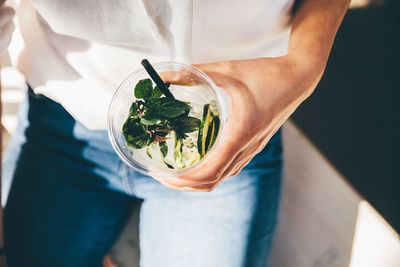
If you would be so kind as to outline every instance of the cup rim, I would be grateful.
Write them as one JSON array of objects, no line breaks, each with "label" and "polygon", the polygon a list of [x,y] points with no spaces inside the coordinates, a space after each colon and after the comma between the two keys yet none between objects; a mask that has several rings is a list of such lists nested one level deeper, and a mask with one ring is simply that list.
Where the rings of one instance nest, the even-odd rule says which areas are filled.
[{"label": "cup rim", "polygon": [[124,86],[134,76],[145,71],[144,67],[141,67],[130,73],[119,85],[113,94],[108,110],[108,116],[107,120],[108,130],[108,136],[114,150],[121,160],[130,167],[143,174],[148,175],[153,174],[160,177],[167,176],[171,176],[184,175],[190,172],[194,168],[206,164],[207,159],[214,149],[221,141],[226,122],[228,118],[228,114],[229,110],[227,93],[221,88],[216,85],[208,75],[201,70],[191,65],[172,61],[164,61],[160,62],[152,63],[153,67],[157,70],[157,68],[176,66],[196,74],[206,81],[208,86],[212,89],[215,94],[217,99],[217,103],[220,113],[220,129],[214,144],[206,154],[197,164],[181,170],[160,170],[158,171],[150,170],[137,163],[125,154],[123,150],[118,143],[113,128],[114,117],[112,113],[114,107],[113,103],[115,103],[118,95],[124,87]]}]

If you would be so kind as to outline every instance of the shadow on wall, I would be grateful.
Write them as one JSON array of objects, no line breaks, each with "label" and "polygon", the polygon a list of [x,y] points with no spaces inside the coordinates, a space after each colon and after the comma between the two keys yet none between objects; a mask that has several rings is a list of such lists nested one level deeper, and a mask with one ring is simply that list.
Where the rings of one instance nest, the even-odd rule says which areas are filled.
[{"label": "shadow on wall", "polygon": [[400,130],[398,114],[398,99],[400,99],[399,65],[400,59],[400,18],[399,14],[400,6],[400,1],[385,1],[387,5],[377,5],[367,8],[353,9],[349,11],[337,36],[325,74],[316,91],[297,111],[292,118],[296,124],[346,178],[389,222],[399,232],[400,230],[400,195],[398,191],[400,184],[399,174],[400,170]]},{"label": "shadow on wall", "polygon": [[276,241],[272,255],[270,267],[279,267],[283,266],[294,267],[374,267],[378,266],[397,267],[400,260],[400,242],[396,233],[379,215],[345,180],[293,124],[287,123],[284,128],[284,138],[286,162],[285,167],[285,182],[282,209]]}]

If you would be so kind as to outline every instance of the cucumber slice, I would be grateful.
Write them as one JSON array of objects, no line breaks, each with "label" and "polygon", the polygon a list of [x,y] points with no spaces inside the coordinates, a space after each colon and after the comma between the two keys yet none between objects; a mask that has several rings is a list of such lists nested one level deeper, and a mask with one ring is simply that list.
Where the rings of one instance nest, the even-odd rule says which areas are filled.
[{"label": "cucumber slice", "polygon": [[209,143],[207,147],[207,151],[209,151],[215,142],[216,138],[218,134],[220,123],[219,117],[217,116],[213,116],[212,123],[212,129],[210,133],[210,139]]},{"label": "cucumber slice", "polygon": [[205,104],[203,110],[203,117],[200,124],[198,136],[198,151],[201,157],[203,157],[206,153],[206,140],[209,129],[209,126],[213,116],[211,111],[210,108],[209,104]]},{"label": "cucumber slice", "polygon": [[204,105],[203,110],[203,115],[200,124],[198,132],[197,147],[199,153],[202,158],[202,145],[203,133],[204,123],[208,112],[209,106],[210,105]]},{"label": "cucumber slice", "polygon": [[[208,126],[208,128],[206,136],[204,146],[205,144],[205,152],[207,153],[208,150],[211,142],[212,138],[211,139],[213,133],[214,127],[213,128],[214,124],[213,121],[214,117],[215,116],[211,115]],[[211,113],[212,115],[212,112]]]},{"label": "cucumber slice", "polygon": [[180,138],[176,138],[174,150],[174,159],[176,164],[178,168],[178,169],[182,169],[185,167],[184,164],[182,157],[183,149],[183,143],[181,139]]},{"label": "cucumber slice", "polygon": [[146,153],[151,160],[152,158],[152,156],[150,150],[150,146],[147,146],[146,149]]}]

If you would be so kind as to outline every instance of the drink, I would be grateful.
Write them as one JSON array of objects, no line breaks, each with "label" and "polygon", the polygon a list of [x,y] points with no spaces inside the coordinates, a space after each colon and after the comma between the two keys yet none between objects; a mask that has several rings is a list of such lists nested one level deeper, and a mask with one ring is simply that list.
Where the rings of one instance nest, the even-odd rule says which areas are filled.
[{"label": "drink", "polygon": [[185,73],[191,77],[191,84],[185,85],[170,85],[169,89],[174,98],[169,98],[161,94],[150,79],[144,69],[139,70],[129,76],[121,85],[113,97],[109,112],[109,130],[110,138],[117,153],[128,165],[144,173],[154,172],[159,175],[182,172],[202,162],[219,138],[226,116],[226,104],[221,92],[206,75],[193,67],[178,63],[161,63],[153,65],[159,73],[165,71],[177,71]]}]

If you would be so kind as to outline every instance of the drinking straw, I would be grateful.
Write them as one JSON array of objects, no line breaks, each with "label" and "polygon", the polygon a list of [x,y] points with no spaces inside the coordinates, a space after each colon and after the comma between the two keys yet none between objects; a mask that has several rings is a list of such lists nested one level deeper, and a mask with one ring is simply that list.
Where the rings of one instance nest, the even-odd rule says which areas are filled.
[{"label": "drinking straw", "polygon": [[167,97],[175,99],[173,95],[168,88],[168,87],[163,81],[159,75],[147,59],[143,59],[141,63],[151,78],[160,89],[163,94]]}]

